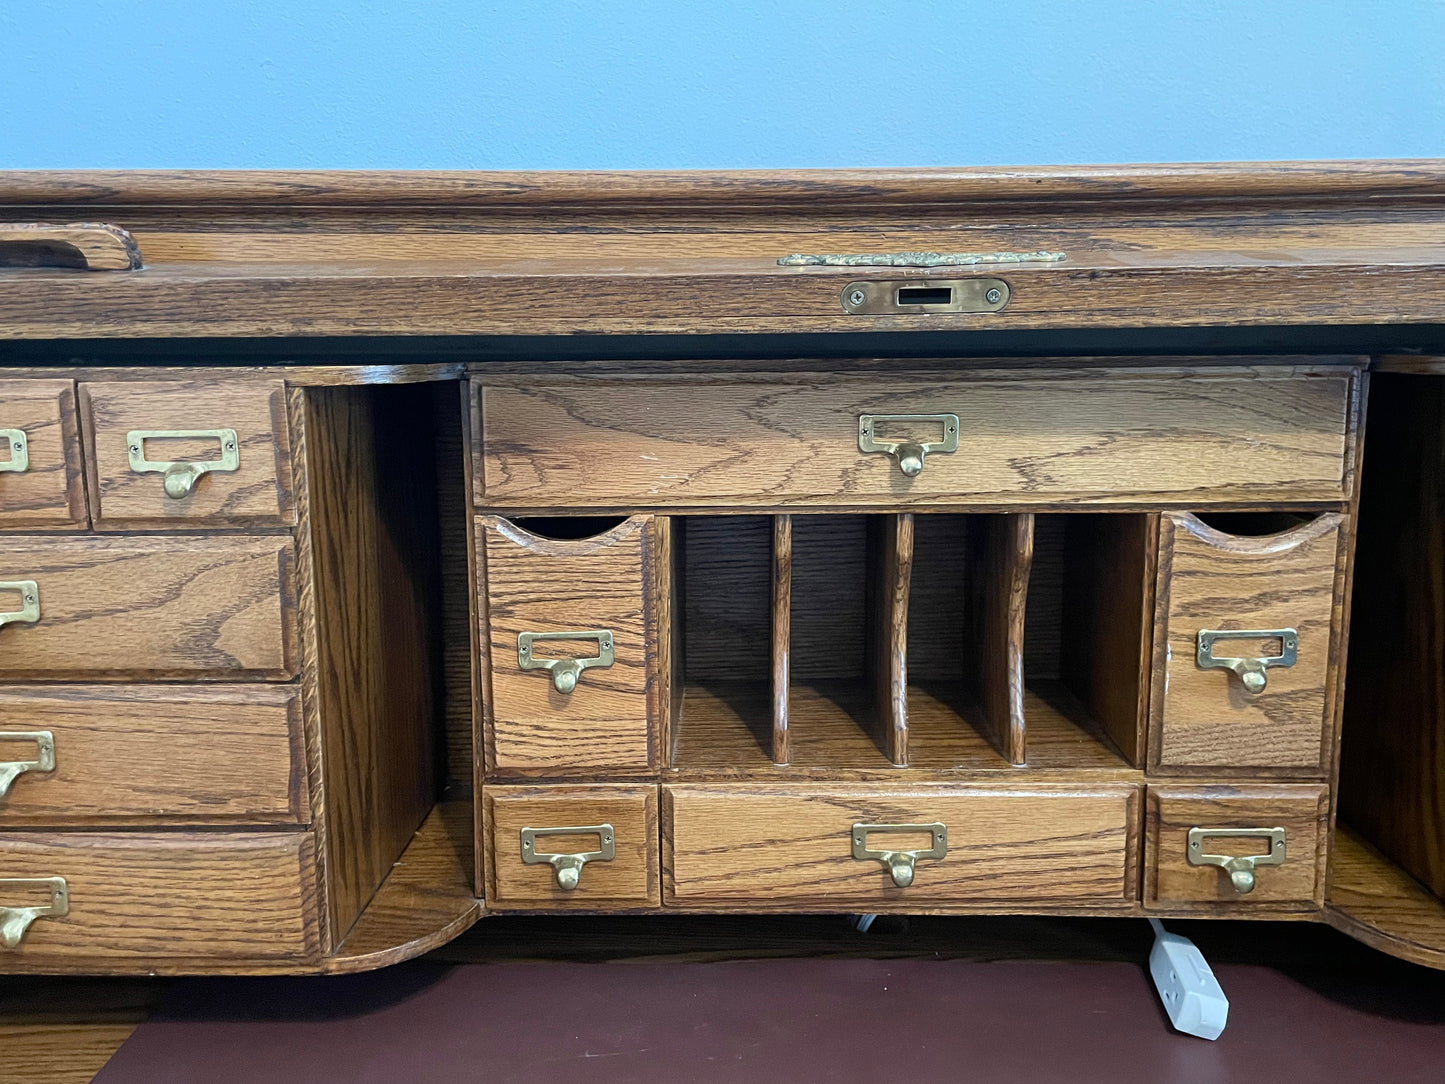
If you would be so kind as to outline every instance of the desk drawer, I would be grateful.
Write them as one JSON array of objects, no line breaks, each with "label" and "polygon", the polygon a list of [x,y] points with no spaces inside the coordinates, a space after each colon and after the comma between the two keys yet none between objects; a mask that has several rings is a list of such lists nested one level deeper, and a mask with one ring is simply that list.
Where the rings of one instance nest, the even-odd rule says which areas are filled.
[{"label": "desk drawer", "polygon": [[99,961],[130,962],[142,969],[151,960],[300,959],[314,956],[320,948],[314,904],[313,844],[308,833],[72,833],[0,832],[0,910],[0,930],[8,923],[11,942],[23,922],[14,909],[52,905],[54,878],[63,878],[69,913],[37,915],[15,945],[0,944],[0,969],[55,966],[90,967]]},{"label": "desk drawer", "polygon": [[[1344,589],[1345,517],[1330,513],[1278,531],[1274,516],[1225,516],[1217,523],[1262,521],[1269,534],[1241,536],[1210,527],[1193,515],[1170,513],[1161,517],[1155,639],[1155,671],[1151,684],[1151,769],[1177,770],[1217,767],[1298,769],[1322,776],[1329,768],[1329,749]],[[1279,635],[1239,637],[1240,631]]]},{"label": "desk drawer", "polygon": [[0,527],[83,527],[87,521],[82,478],[82,461],[73,382],[66,380],[0,380],[0,474]]},{"label": "desk drawer", "polygon": [[[583,786],[486,786],[483,790],[487,864],[486,897],[489,906],[505,909],[550,909],[635,908],[658,905],[657,787],[648,785],[602,784]],[[579,864],[566,856],[593,855]]]},{"label": "desk drawer", "polygon": [[[1147,798],[1145,904],[1149,909],[1217,910],[1221,915],[1240,910],[1298,910],[1318,907],[1322,901],[1328,816],[1328,791],[1323,785],[1149,786]],[[1255,859],[1231,866],[1228,859]]]},{"label": "desk drawer", "polygon": [[283,380],[220,380],[171,382],[84,382],[79,387],[86,437],[92,515],[97,529],[228,527],[268,527],[295,524],[285,389]]},{"label": "desk drawer", "polygon": [[[879,910],[997,901],[1043,905],[1054,902],[1124,905],[1136,896],[1135,832],[1138,788],[1127,784],[1086,787],[917,786],[904,789],[825,785],[761,786],[740,784],[664,786],[664,853],[666,902],[684,906],[714,903],[799,904]],[[923,851],[937,852],[914,860],[910,882],[905,867],[891,866],[885,856],[898,850]]]},{"label": "desk drawer", "polygon": [[[1141,371],[910,377],[752,376],[710,381],[682,377],[632,380],[529,379],[526,384],[475,387],[475,431],[481,434],[475,477],[477,503],[497,508],[686,507],[722,500],[741,505],[924,505],[950,502],[1056,504],[1086,500],[1132,502],[1188,498],[1188,504],[1229,499],[1342,500],[1352,489],[1358,375],[1353,369],[1231,368],[1185,372]],[[861,451],[860,426],[865,416],[873,418],[868,438],[875,443],[957,440],[957,450],[929,450],[912,478],[901,467],[905,452]],[[895,416],[927,416],[934,420],[888,421]]]},{"label": "desk drawer", "polygon": [[[489,683],[483,698],[489,768],[551,771],[648,769],[657,765],[661,750],[656,728],[664,693],[660,652],[668,640],[659,630],[666,583],[668,521],[646,515],[633,517],[598,534],[576,539],[543,537],[516,523],[490,516],[479,517],[476,531],[485,596],[480,610],[485,659],[490,663]],[[600,660],[568,675],[544,666],[549,660]],[[584,520],[562,523],[591,531]],[[552,636],[564,633],[578,634],[561,640]]]},{"label": "desk drawer", "polygon": [[[235,685],[217,687],[152,685],[100,686],[13,686],[0,690],[0,829],[29,825],[302,824],[310,819],[299,694],[295,686]],[[14,775],[6,790],[6,765]]]},{"label": "desk drawer", "polygon": [[0,655],[0,680],[190,678],[287,679],[295,674],[294,558],[290,539],[282,536],[217,538],[140,536],[120,538],[8,537],[0,555]]}]

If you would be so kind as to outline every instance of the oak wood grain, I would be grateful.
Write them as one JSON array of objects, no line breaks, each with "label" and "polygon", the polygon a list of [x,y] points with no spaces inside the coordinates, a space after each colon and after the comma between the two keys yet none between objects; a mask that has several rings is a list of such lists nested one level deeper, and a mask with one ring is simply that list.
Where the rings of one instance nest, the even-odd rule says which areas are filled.
[{"label": "oak wood grain", "polygon": [[[74,383],[67,379],[18,379],[0,381],[0,428],[19,430],[27,468],[0,472],[0,528],[84,527],[88,524]],[[7,464],[15,464],[16,454],[12,440],[2,442]]]},{"label": "oak wood grain", "polygon": [[[5,540],[0,579],[36,581],[41,615],[35,624],[10,623],[0,630],[0,675],[7,680],[201,678],[286,680],[296,673],[295,590],[291,539],[281,536],[196,537],[186,536],[75,537],[11,536]],[[0,604],[18,610],[18,602],[6,601]]]},{"label": "oak wood grain", "polygon": [[238,685],[222,686],[126,685],[0,687],[0,760],[33,758],[35,745],[8,737],[23,731],[49,731],[54,739],[55,769],[22,773],[0,803],[0,828],[43,826],[278,825],[307,823],[310,818],[307,767],[298,688],[294,686]]},{"label": "oak wood grain", "polygon": [[[1328,501],[1345,499],[1352,488],[1356,382],[1351,372],[1259,369],[1191,372],[1034,374],[1027,379],[980,373],[956,380],[832,376],[716,379],[530,380],[523,386],[492,385],[480,390],[483,439],[477,501],[504,508],[593,507],[687,507],[720,501],[746,506],[838,504],[898,506],[1011,502],[1028,505],[1062,502],[1184,499],[1192,503],[1255,498]],[[858,451],[858,416],[867,413],[929,414],[954,412],[961,420],[958,452],[932,454],[917,478],[906,478],[887,455]]]},{"label": "oak wood grain", "polygon": [[[1225,915],[1237,912],[1315,909],[1322,903],[1328,841],[1328,790],[1324,786],[1249,784],[1151,785],[1147,789],[1146,815],[1145,904],[1148,908]],[[1282,865],[1256,867],[1256,885],[1248,895],[1235,891],[1226,872],[1215,866],[1196,866],[1188,864],[1188,830],[1194,826],[1213,829],[1283,827],[1286,832],[1286,858]],[[1266,853],[1259,839],[1221,837],[1210,840],[1211,853],[1242,855]]]},{"label": "oak wood grain", "polygon": [[111,225],[88,223],[56,224],[37,222],[0,222],[0,267],[27,266],[50,266],[73,267],[91,271],[140,269],[143,265],[140,249],[129,232]]},{"label": "oak wood grain", "polygon": [[[595,784],[521,787],[487,785],[483,790],[488,865],[486,897],[489,909],[561,909],[584,910],[639,907],[659,904],[657,787],[648,785]],[[610,861],[594,860],[583,866],[575,889],[561,890],[550,863],[523,864],[520,848],[520,830],[525,827],[542,828],[593,826],[609,823],[613,829],[614,858]],[[549,836],[538,839],[537,848],[552,853],[590,852],[600,848],[598,833]]]},{"label": "oak wood grain", "polygon": [[[686,904],[717,900],[791,901],[827,907],[1001,900],[1078,900],[1098,903],[1133,899],[1136,880],[1132,847],[1138,789],[1124,784],[1089,787],[886,786],[766,785],[664,785],[664,901]],[[850,840],[853,823],[927,824],[937,821],[948,826],[947,856],[917,861],[912,885],[896,888],[881,861],[853,859]],[[928,833],[870,835],[867,846],[878,849],[930,847]]]},{"label": "oak wood grain", "polygon": [[905,766],[909,763],[907,634],[909,597],[914,546],[914,516],[908,513],[869,518],[870,577],[871,581],[867,624],[868,654],[868,677],[872,690],[872,705],[868,720],[876,741],[893,765]]},{"label": "oak wood grain", "polygon": [[1340,824],[1333,833],[1329,877],[1325,892],[1325,919],[1337,929],[1377,949],[1424,966],[1445,969],[1445,902],[1376,850],[1350,828]]},{"label": "oak wood grain", "polygon": [[1008,762],[1022,766],[1027,761],[1024,674],[1024,621],[1034,542],[1034,516],[1028,513],[999,516],[981,516],[970,519],[966,555],[969,567],[965,573],[966,613],[962,671],[965,687],[981,709],[976,718],[986,736]]},{"label": "oak wood grain", "polygon": [[[92,515],[97,529],[228,527],[271,527],[296,523],[284,383],[279,379],[257,380],[213,379],[169,382],[81,382],[79,393],[87,450],[87,467]],[[128,435],[131,431],[203,431],[233,428],[238,438],[238,470],[209,472],[196,480],[190,493],[178,499],[166,495],[163,473],[137,471],[131,468]],[[222,456],[219,438],[153,438],[142,441],[142,453],[149,462],[216,461]]]},{"label": "oak wood grain", "polygon": [[[317,962],[319,945],[311,871],[313,861],[311,837],[304,832],[174,832],[168,833],[0,832],[0,878],[66,877],[69,888],[69,915],[36,919],[16,950],[0,950],[0,969],[18,973],[97,968],[142,973],[166,958],[207,958],[222,966],[228,961],[285,961],[294,966]],[[6,890],[6,903],[24,903],[14,890]]]},{"label": "oak wood grain", "polygon": [[[1323,776],[1329,768],[1339,641],[1344,632],[1334,619],[1342,600],[1347,547],[1342,544],[1345,518],[1332,512],[1282,532],[1258,537],[1229,535],[1186,513],[1161,515],[1154,637],[1155,670],[1151,685],[1151,770],[1220,767],[1295,769]],[[1268,669],[1266,689],[1254,695],[1246,691],[1238,677],[1226,669],[1201,669],[1196,662],[1196,636],[1199,630],[1270,630],[1288,628],[1298,630],[1298,657],[1293,667]],[[1280,649],[1278,639],[1271,645],[1244,640],[1218,642],[1214,653],[1218,658]]]},{"label": "oak wood grain", "polygon": [[772,711],[772,735],[771,758],[774,764],[785,765],[790,762],[791,752],[789,722],[789,691],[791,683],[791,654],[790,649],[792,574],[792,516],[780,515],[772,518],[772,556],[771,661],[770,687]]}]

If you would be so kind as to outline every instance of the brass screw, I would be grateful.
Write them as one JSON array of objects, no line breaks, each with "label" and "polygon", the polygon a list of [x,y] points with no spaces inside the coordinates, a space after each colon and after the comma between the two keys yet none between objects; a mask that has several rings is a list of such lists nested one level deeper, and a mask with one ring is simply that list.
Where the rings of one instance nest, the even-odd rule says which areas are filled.
[{"label": "brass screw", "polygon": [[997,304],[1002,298],[1001,291],[996,288],[991,288],[986,293],[985,297],[987,302],[991,304]]},{"label": "brass screw", "polygon": [[850,303],[855,306],[861,306],[867,298],[862,290],[855,290],[850,293],[849,298]]}]

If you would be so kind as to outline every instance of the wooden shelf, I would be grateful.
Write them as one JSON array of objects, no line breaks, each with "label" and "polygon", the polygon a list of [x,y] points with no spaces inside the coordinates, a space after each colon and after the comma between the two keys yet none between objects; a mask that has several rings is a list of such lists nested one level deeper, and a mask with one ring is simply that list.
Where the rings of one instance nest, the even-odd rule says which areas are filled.
[{"label": "wooden shelf", "polygon": [[1433,968],[1445,968],[1445,902],[1430,892],[1344,825],[1336,826],[1330,872],[1326,890],[1327,919],[1335,928],[1381,951]]}]

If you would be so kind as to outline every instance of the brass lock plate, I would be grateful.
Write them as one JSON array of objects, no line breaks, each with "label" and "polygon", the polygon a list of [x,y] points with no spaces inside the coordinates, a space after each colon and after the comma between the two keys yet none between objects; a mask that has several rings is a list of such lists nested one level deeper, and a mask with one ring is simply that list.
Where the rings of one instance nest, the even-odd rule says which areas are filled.
[{"label": "brass lock plate", "polygon": [[[1293,628],[1266,630],[1198,630],[1196,640],[1197,665],[1202,669],[1227,669],[1239,676],[1246,690],[1252,694],[1262,692],[1267,686],[1267,669],[1293,667],[1297,661],[1298,631]],[[1216,643],[1231,640],[1279,640],[1281,644],[1280,654],[1271,656],[1215,657],[1214,650]]]},{"label": "brass lock plate", "polygon": [[12,428],[0,429],[0,439],[9,442],[9,458],[5,461],[0,461],[0,472],[11,472],[20,473],[28,470],[28,441],[23,430]]},{"label": "brass lock plate", "polygon": [[959,279],[917,278],[897,280],[862,280],[849,283],[841,292],[842,307],[846,312],[857,315],[983,314],[1001,311],[1009,302],[1011,289],[1005,280],[993,277],[971,277]]}]

